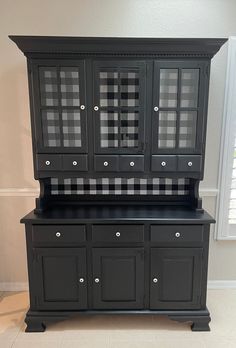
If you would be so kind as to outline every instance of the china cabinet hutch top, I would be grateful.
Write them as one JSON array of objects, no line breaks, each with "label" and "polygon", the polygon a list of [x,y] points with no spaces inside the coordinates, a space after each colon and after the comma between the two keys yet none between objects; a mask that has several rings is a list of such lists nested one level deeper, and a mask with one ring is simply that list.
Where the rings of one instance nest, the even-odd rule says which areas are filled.
[{"label": "china cabinet hutch top", "polygon": [[37,206],[39,210],[44,209],[48,203],[53,204],[60,201],[76,200],[82,193],[83,200],[116,200],[118,194],[123,201],[137,200],[141,195],[141,201],[148,200],[168,204],[186,204],[201,210],[201,201],[198,196],[199,181],[203,179],[209,78],[210,60],[226,40],[216,39],[126,38],[9,36],[27,56],[29,79],[35,177],[40,181],[41,193]]}]

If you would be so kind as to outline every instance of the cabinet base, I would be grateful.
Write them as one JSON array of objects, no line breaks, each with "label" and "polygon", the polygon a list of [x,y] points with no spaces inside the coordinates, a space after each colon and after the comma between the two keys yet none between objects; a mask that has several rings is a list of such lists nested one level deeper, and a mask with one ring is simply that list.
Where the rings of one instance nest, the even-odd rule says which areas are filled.
[{"label": "cabinet base", "polygon": [[191,322],[191,331],[210,331],[209,323],[211,320],[209,311],[206,309],[204,310],[183,310],[179,311],[177,310],[173,311],[157,310],[108,310],[74,311],[33,311],[29,310],[26,315],[25,322],[27,326],[24,332],[44,332],[48,324],[54,322],[60,321],[79,314],[82,315],[106,315],[104,314],[137,315],[139,314],[144,315],[166,315],[171,319],[180,322]]}]

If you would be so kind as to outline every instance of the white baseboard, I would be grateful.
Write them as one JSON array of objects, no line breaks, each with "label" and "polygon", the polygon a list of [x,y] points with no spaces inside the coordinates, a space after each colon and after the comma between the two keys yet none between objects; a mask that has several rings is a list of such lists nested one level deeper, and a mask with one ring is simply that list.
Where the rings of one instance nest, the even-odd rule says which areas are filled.
[{"label": "white baseboard", "polygon": [[[236,280],[209,280],[207,285],[208,289],[236,289]],[[28,283],[26,282],[0,282],[0,291],[28,291]]]},{"label": "white baseboard", "polygon": [[236,289],[236,280],[209,280],[207,285],[208,289]]}]

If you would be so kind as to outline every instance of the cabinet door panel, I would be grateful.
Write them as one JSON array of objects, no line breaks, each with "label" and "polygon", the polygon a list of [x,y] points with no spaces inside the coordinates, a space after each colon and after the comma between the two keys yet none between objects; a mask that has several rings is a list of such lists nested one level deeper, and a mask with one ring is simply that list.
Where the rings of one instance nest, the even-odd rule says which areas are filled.
[{"label": "cabinet door panel", "polygon": [[94,61],[94,96],[95,144],[95,151],[99,153],[119,152],[120,153],[142,153],[143,151],[145,93],[146,66],[144,61]]},{"label": "cabinet door panel", "polygon": [[35,96],[35,107],[36,115],[35,119],[36,125],[37,148],[38,152],[77,152],[81,153],[86,152],[87,148],[86,127],[86,105],[85,94],[85,65],[83,60],[59,60],[54,62],[46,60],[35,60],[33,67],[33,92]]},{"label": "cabinet door panel", "polygon": [[[86,252],[84,248],[43,248],[39,249],[34,249],[36,258],[35,266],[38,277],[38,309],[46,309],[50,310],[65,309],[82,309],[87,307],[86,269]],[[84,282],[80,282],[81,278],[83,278]]]},{"label": "cabinet door panel", "polygon": [[169,61],[154,61],[154,68],[153,107],[153,130],[152,139],[153,153],[196,153],[201,151],[202,143],[202,138],[205,130],[203,128],[204,124],[203,120],[204,114],[204,93],[207,83],[206,68],[206,64],[201,62]]},{"label": "cabinet door panel", "polygon": [[134,248],[130,249],[126,248],[97,248],[93,250],[93,304],[94,308],[113,309],[122,309],[143,308],[144,294],[144,250],[141,248]]},{"label": "cabinet door panel", "polygon": [[150,308],[153,309],[181,309],[200,308],[201,283],[202,265],[202,249],[194,248],[153,248],[151,251],[151,271]]}]

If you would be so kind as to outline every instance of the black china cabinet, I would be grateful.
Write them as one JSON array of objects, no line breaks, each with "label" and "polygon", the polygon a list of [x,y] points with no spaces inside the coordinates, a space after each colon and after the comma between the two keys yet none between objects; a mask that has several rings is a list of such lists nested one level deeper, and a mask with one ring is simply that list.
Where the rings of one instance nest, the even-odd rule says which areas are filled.
[{"label": "black china cabinet", "polygon": [[86,314],[112,313],[166,315],[173,320],[191,322],[193,331],[209,331],[210,316],[206,303],[209,231],[214,219],[203,209],[198,192],[199,182],[203,179],[206,132],[210,60],[227,39],[179,39],[10,36],[27,58],[30,100],[34,170],[35,179],[40,182],[40,196],[36,200],[36,208],[21,220],[25,225],[26,234],[30,300],[30,308],[26,316],[27,331],[44,331],[49,322],[64,319],[77,313]]}]

